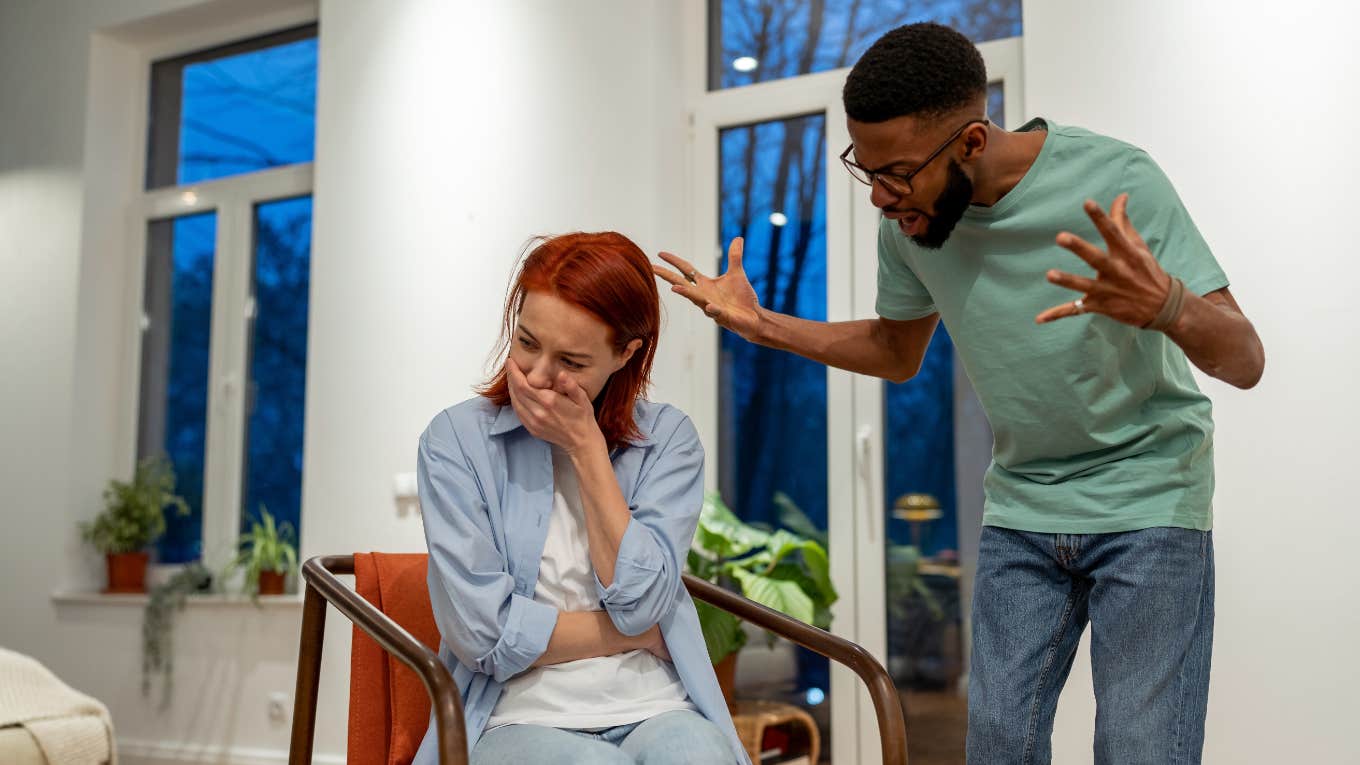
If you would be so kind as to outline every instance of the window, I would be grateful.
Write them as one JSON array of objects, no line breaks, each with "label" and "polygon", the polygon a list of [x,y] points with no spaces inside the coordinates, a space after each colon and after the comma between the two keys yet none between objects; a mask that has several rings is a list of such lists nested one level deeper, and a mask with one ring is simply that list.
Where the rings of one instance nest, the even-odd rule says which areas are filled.
[{"label": "window", "polygon": [[[937,329],[917,377],[902,385],[845,376],[796,356],[750,344],[725,331],[716,338],[716,390],[716,406],[698,415],[718,433],[714,458],[720,491],[730,508],[748,522],[798,531],[826,541],[839,602],[833,608],[832,630],[853,638],[882,661],[903,695],[913,759],[955,761],[963,758],[969,609],[981,511],[981,480],[993,438],[943,325]],[[987,116],[1003,127],[1020,103],[1021,0],[708,0],[706,16],[691,29],[707,38],[706,89],[694,103],[697,197],[693,212],[699,246],[725,249],[733,236],[746,236],[744,264],[762,306],[812,320],[862,318],[874,315],[878,212],[868,203],[866,189],[826,162],[848,143],[840,97],[845,72],[880,35],[903,24],[932,20],[960,30],[977,44],[988,69]],[[762,655],[748,648],[761,670],[737,676],[738,696],[794,703],[810,713],[821,731],[824,752],[835,762],[876,762],[873,716],[855,701],[845,671],[802,651]]]},{"label": "window", "polygon": [[[728,331],[720,337],[719,384],[719,486],[725,502],[745,521],[776,528],[789,521],[787,513],[800,511],[817,531],[814,535],[825,545],[828,514],[827,450],[827,378],[824,366],[795,355],[746,342]],[[744,267],[764,306],[810,319],[827,319],[825,197],[826,172],[825,115],[813,114],[721,130],[719,144],[719,191],[721,242],[740,236],[746,240]],[[819,723],[823,740],[830,740],[824,702],[830,693],[828,659],[801,647],[794,649],[794,677],[766,677],[759,686],[742,685],[742,695],[786,701],[809,709]],[[779,448],[756,447],[779,443]]]},{"label": "window", "polygon": [[932,20],[955,28],[977,43],[1021,35],[1021,0],[716,0],[710,0],[709,89],[716,90],[851,66],[880,35],[903,24]]},{"label": "window", "polygon": [[174,463],[178,490],[191,506],[190,515],[167,517],[168,529],[156,548],[160,562],[200,560],[221,563],[232,553],[238,532],[258,518],[261,507],[299,531],[311,232],[311,161],[313,156],[317,59],[316,24],[312,24],[152,63],[143,212],[145,233],[137,456],[164,454]]}]

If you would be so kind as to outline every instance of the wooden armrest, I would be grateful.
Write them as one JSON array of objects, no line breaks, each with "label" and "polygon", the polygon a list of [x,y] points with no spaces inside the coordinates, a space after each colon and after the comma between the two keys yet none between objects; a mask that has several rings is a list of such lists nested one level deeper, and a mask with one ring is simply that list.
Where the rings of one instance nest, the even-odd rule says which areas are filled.
[{"label": "wooden armrest", "polygon": [[757,603],[707,581],[685,574],[684,582],[691,595],[813,651],[851,668],[867,686],[876,711],[884,763],[906,763],[907,757],[905,721],[899,695],[884,667],[862,647],[857,644]]},{"label": "wooden armrest", "polygon": [[437,731],[440,762],[446,765],[467,765],[467,746],[461,698],[450,674],[437,655],[398,624],[337,578],[336,574],[354,574],[354,556],[315,556],[302,564],[301,573],[306,583],[289,765],[306,765],[311,762],[325,621],[326,602],[330,604],[390,653],[412,669],[421,679],[430,697]]}]

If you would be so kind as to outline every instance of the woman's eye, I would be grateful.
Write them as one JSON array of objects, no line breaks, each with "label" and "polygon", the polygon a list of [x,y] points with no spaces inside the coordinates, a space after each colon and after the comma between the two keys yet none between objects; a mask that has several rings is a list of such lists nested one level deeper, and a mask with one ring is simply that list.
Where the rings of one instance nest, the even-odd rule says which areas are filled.
[{"label": "woman's eye", "polygon": [[526,338],[522,337],[519,338],[519,342],[522,347],[526,349],[531,350],[535,347],[533,343]]},{"label": "woman's eye", "polygon": [[583,368],[583,365],[570,359],[563,359],[562,362],[567,368],[577,370]]}]

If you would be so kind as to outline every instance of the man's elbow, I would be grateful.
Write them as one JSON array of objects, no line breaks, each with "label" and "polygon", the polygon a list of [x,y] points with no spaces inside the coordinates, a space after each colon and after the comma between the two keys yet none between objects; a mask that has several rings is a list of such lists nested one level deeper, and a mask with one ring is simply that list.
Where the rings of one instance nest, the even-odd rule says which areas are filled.
[{"label": "man's elbow", "polygon": [[1248,390],[1254,388],[1260,381],[1263,377],[1265,362],[1263,347],[1258,342],[1247,370],[1240,381],[1235,383],[1241,390]]},{"label": "man's elbow", "polygon": [[922,363],[922,358],[915,358],[907,361],[907,363],[901,363],[897,364],[886,373],[883,377],[889,381],[898,384],[903,383],[913,378],[919,373]]}]

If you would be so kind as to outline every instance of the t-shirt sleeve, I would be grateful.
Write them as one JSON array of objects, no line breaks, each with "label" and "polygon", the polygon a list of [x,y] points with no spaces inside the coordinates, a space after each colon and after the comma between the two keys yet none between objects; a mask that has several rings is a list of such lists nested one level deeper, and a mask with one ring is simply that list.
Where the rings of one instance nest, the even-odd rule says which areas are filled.
[{"label": "t-shirt sleeve", "polygon": [[1201,296],[1229,286],[1228,279],[1185,208],[1169,179],[1151,157],[1143,150],[1134,150],[1125,169],[1120,191],[1129,193],[1128,213],[1133,224],[1166,272],[1182,280],[1188,289]]},{"label": "t-shirt sleeve", "polygon": [[886,319],[905,321],[926,317],[937,312],[932,296],[907,263],[900,251],[892,221],[885,219],[879,225],[876,313]]}]

